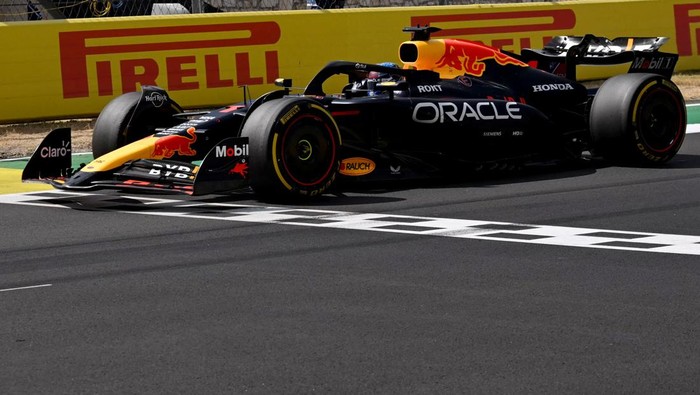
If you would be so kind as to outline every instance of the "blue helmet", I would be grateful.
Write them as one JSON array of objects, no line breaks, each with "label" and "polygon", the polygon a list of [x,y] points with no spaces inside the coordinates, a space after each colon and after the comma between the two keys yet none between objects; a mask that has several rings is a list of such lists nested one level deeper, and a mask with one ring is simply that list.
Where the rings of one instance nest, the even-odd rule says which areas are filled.
[{"label": "blue helmet", "polygon": [[[391,73],[383,72],[372,71],[368,73],[368,78],[377,80],[378,81],[389,81],[399,79],[395,76],[390,74]],[[399,68],[398,64],[391,62],[384,62],[377,64],[380,66],[392,68]]]}]

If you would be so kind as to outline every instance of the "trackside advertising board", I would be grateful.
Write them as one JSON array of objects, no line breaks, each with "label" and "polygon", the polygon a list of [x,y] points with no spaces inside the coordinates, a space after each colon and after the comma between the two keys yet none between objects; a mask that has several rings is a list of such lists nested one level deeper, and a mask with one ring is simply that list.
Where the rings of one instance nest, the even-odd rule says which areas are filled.
[{"label": "trackside advertising board", "polygon": [[[295,86],[303,87],[318,70],[331,60],[367,62],[398,61],[398,45],[411,37],[401,31],[402,27],[428,24],[444,28],[439,36],[474,40],[517,53],[524,47],[541,48],[553,35],[580,35],[592,33],[610,38],[621,36],[666,36],[672,38],[661,50],[682,55],[676,71],[700,69],[700,1],[581,1],[495,5],[255,12],[1,23],[0,29],[3,51],[0,68],[0,123],[96,115],[109,100],[123,93],[136,90],[142,85],[157,85],[165,88],[176,101],[189,108],[223,105],[244,100],[242,86],[248,86],[253,97],[275,88],[272,84],[277,77],[292,78]],[[608,72],[598,69],[583,71],[582,78],[598,78]]]}]

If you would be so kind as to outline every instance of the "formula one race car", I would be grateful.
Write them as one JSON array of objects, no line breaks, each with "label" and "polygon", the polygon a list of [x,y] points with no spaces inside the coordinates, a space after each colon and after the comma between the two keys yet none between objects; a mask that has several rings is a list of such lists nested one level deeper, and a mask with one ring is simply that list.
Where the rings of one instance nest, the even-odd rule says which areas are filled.
[{"label": "formula one race car", "polygon": [[[301,94],[291,94],[291,80],[277,80],[279,88],[251,102],[200,112],[184,112],[163,89],[149,86],[116,98],[103,109],[96,122],[93,138],[94,161],[74,171],[70,167],[70,129],[53,130],[40,145],[23,172],[22,180],[47,182],[59,189],[80,190],[100,188],[137,189],[195,195],[226,192],[250,186],[261,197],[300,197],[320,195],[347,182],[396,180],[438,176],[457,177],[475,168],[532,161],[577,158],[592,152],[611,161],[653,166],[668,161],[679,151],[685,135],[686,117],[684,98],[670,78],[679,56],[658,51],[666,37],[610,39],[588,35],[581,37],[559,36],[541,50],[525,49],[518,55],[466,40],[437,38],[440,28],[418,26],[403,29],[413,37],[399,46],[401,65],[331,61],[312,79]],[[610,78],[598,89],[589,90],[575,80],[578,64],[608,65],[631,62],[629,73]],[[335,94],[325,93],[330,80],[341,78]]]}]

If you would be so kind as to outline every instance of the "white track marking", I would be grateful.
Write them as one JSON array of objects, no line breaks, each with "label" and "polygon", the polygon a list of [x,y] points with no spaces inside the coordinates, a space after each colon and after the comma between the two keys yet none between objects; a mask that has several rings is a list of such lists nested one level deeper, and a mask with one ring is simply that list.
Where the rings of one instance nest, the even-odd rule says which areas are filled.
[{"label": "white track marking", "polygon": [[360,213],[300,208],[271,207],[223,203],[211,203],[170,199],[154,199],[145,197],[89,194],[49,191],[7,195],[0,195],[0,203],[52,207],[76,207],[148,215],[241,222],[259,223],[397,233],[428,236],[559,246],[695,255],[700,255],[700,236],[621,231],[600,229],[513,223],[490,221],[411,216],[373,213]]},{"label": "white track marking", "polygon": [[0,292],[8,292],[12,291],[25,290],[38,288],[49,287],[53,285],[51,284],[42,284],[38,285],[29,286],[21,287],[3,289],[0,289]]},{"label": "white track marking", "polygon": [[[686,134],[689,134],[700,133],[700,124],[688,124],[686,130]],[[696,107],[700,106],[700,103],[694,103],[690,104],[688,104],[685,106],[689,108],[692,107]]]},{"label": "white track marking", "polygon": [[689,134],[700,133],[700,124],[688,124],[686,130],[686,134]]}]

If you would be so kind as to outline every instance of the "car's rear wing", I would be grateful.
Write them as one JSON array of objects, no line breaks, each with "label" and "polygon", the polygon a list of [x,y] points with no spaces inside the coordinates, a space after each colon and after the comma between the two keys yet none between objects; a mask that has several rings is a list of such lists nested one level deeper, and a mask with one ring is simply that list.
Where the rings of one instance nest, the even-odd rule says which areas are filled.
[{"label": "car's rear wing", "polygon": [[659,51],[660,47],[668,41],[668,37],[622,37],[611,39],[588,34],[584,36],[556,36],[542,49],[523,49],[519,58],[533,67],[564,76],[572,80],[576,80],[576,70],[578,65],[612,65],[630,63],[629,73],[646,72],[663,75],[670,78],[675,68],[679,55]]}]

